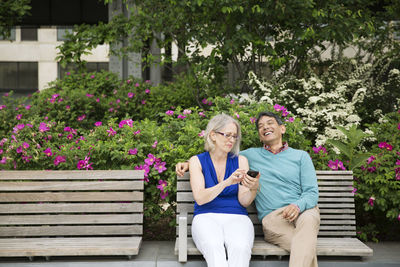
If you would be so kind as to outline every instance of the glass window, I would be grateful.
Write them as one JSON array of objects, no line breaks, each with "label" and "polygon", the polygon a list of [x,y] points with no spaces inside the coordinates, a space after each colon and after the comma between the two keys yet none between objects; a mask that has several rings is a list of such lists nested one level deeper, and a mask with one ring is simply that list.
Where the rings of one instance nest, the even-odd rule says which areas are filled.
[{"label": "glass window", "polygon": [[6,39],[4,37],[0,35],[0,40],[6,40],[15,41],[16,39],[16,33],[15,28],[12,28],[10,33],[10,37]]},{"label": "glass window", "polygon": [[[86,67],[87,71],[90,72],[97,72],[103,70],[104,70],[108,71],[109,63],[107,62],[87,62]],[[75,71],[78,69],[76,65],[71,63],[70,62],[64,69],[59,63],[58,66],[58,77],[61,79],[63,79],[67,72],[71,71]]]},{"label": "glass window", "polygon": [[17,92],[35,92],[38,88],[38,62],[0,62],[0,91],[8,91],[13,90]]},{"label": "glass window", "polygon": [[37,27],[25,26],[23,27],[21,27],[21,41],[36,41],[38,40],[37,33]]},{"label": "glass window", "polygon": [[64,41],[66,40],[65,37],[67,31],[72,33],[73,27],[69,26],[58,26],[57,29],[57,40],[60,41]]}]

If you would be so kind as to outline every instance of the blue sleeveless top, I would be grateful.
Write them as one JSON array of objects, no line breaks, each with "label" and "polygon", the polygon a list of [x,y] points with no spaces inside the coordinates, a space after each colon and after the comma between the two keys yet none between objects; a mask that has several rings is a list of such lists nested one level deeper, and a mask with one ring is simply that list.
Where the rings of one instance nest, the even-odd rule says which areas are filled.
[{"label": "blue sleeveless top", "polygon": [[[237,214],[241,214],[248,215],[246,208],[241,205],[238,199],[238,184],[234,184],[227,187],[214,199],[206,204],[199,205],[195,202],[194,209],[194,216],[198,214],[207,213],[218,213]],[[202,172],[204,176],[205,182],[205,188],[209,188],[215,186],[218,182],[216,172],[210,156],[209,152],[205,152],[196,156],[199,158],[202,168]],[[226,165],[226,169],[224,179],[225,180],[230,177],[233,172],[238,169],[239,165],[238,161],[238,157],[231,154],[228,154]]]}]

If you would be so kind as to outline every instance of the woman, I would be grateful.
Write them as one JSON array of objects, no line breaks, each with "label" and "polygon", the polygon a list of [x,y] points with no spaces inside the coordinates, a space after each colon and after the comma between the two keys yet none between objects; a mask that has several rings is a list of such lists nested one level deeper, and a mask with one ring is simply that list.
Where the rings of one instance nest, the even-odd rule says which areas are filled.
[{"label": "woman", "polygon": [[[208,124],[205,133],[205,152],[192,157],[189,162],[190,182],[195,202],[194,213],[192,224],[192,237],[197,247],[203,255],[209,267],[235,267],[249,266],[254,238],[254,227],[248,216],[246,208],[254,199],[255,195],[250,190],[257,190],[258,184],[251,189],[239,183],[246,178],[246,172],[249,168],[247,158],[238,155],[240,146],[240,127],[237,121],[225,114],[220,114],[212,118]],[[226,258],[225,247],[228,254]]]}]

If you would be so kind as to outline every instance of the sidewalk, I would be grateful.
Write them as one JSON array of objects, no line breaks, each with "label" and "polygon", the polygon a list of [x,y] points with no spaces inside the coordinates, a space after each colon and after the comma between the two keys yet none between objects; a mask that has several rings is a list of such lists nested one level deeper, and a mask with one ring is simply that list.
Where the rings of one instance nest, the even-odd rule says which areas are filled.
[{"label": "sidewalk", "polygon": [[[145,241],[142,245],[139,255],[130,260],[125,257],[53,257],[48,261],[41,257],[37,257],[31,262],[26,258],[0,258],[0,267],[96,267],[173,267],[177,266],[194,267],[207,267],[201,256],[193,257],[189,257],[189,261],[185,264],[182,264],[177,261],[177,257],[174,253],[174,242],[170,241]],[[341,258],[335,257],[319,257],[319,267],[392,267],[400,267],[400,242],[383,242],[381,243],[368,243],[366,244],[374,250],[374,255],[371,257],[359,258],[345,257]],[[276,257],[268,257],[264,259],[261,257],[254,257],[251,262],[250,267],[284,267],[288,266],[288,262],[287,257],[283,257],[281,261]]]}]

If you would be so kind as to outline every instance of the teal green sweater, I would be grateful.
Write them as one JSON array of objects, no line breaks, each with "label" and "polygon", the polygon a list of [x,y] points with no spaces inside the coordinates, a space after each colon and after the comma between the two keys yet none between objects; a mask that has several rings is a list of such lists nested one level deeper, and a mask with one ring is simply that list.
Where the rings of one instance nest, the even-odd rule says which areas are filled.
[{"label": "teal green sweater", "polygon": [[318,188],[316,174],[312,161],[307,152],[290,148],[277,154],[274,154],[261,147],[262,148],[251,148],[240,152],[240,154],[246,157],[249,161],[250,169],[256,170],[261,173],[260,182],[260,190],[257,194],[255,201],[260,222],[264,216],[277,209],[293,203],[299,206],[301,212],[307,209],[312,208],[317,205],[318,199]]}]

